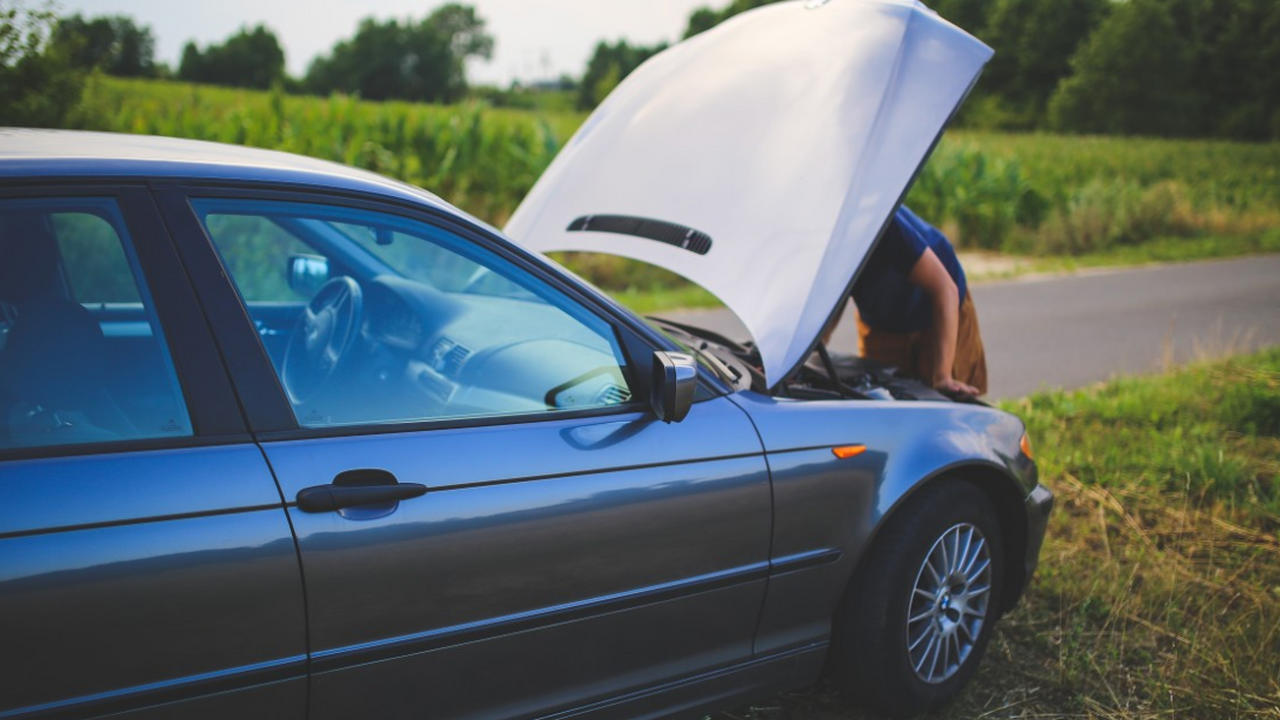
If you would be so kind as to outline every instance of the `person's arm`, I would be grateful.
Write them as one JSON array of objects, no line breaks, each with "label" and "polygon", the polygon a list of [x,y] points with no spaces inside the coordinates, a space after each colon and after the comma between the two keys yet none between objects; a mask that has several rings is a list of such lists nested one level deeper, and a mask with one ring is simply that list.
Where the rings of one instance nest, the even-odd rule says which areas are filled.
[{"label": "person's arm", "polygon": [[940,260],[931,249],[926,248],[912,269],[908,279],[923,290],[930,297],[933,323],[929,331],[935,364],[928,379],[935,389],[946,392],[979,395],[978,389],[953,379],[952,374],[956,350],[959,319],[959,289]]}]

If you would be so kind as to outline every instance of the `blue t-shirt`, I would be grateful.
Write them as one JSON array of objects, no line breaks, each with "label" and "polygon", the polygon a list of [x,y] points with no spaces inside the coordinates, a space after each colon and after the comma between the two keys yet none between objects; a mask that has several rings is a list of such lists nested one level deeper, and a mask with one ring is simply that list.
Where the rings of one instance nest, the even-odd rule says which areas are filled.
[{"label": "blue t-shirt", "polygon": [[909,275],[926,248],[933,250],[957,285],[961,303],[966,298],[967,286],[965,276],[951,244],[942,233],[903,206],[895,214],[861,273],[852,293],[862,320],[873,329],[899,333],[923,331],[932,326],[931,301],[926,292],[909,281]]}]

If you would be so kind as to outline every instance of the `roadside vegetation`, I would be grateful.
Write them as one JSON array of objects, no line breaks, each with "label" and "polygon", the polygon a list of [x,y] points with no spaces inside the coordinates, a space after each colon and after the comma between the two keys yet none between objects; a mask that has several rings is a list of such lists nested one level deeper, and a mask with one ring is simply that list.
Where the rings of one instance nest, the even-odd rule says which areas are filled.
[{"label": "roadside vegetation", "polygon": [[[1042,477],[1058,496],[1036,577],[1021,605],[1001,621],[978,674],[956,703],[939,714],[941,718],[1270,718],[1280,718],[1280,445],[1280,348],[1255,355],[1189,368],[1168,376],[1123,379],[1081,391],[1044,393],[1001,404],[1027,421]],[[718,716],[715,720],[855,720],[865,717],[832,691],[819,687]]]},{"label": "roadside vegetation", "polygon": [[1270,230],[1242,235],[1202,235],[1187,237],[1162,237],[1136,244],[1117,245],[1107,249],[1078,255],[1035,256],[992,253],[981,251],[961,251],[961,260],[970,281],[980,282],[1007,279],[1029,275],[1061,275],[1089,269],[1113,267],[1129,267],[1160,263],[1171,263],[1230,258],[1268,253],[1280,253],[1280,226]]},{"label": "roadside vegetation", "polygon": [[1246,246],[1280,225],[1280,143],[1255,143],[1001,133],[960,130],[949,133],[921,174],[907,200],[920,215],[943,227],[961,247],[985,249],[1038,257],[1096,255],[1142,245],[1156,239],[1207,237],[1232,238]]},{"label": "roadside vegetation", "polygon": [[[1004,273],[1065,271],[1079,267],[1187,260],[1280,251],[1280,143],[1093,137],[956,130],[948,134],[919,177],[907,203],[946,231],[962,249],[992,250],[1021,259]],[[322,98],[171,82],[92,75],[70,125],[88,129],[185,137],[285,150],[367,168],[428,189],[490,223],[500,226],[586,116],[575,111],[500,109],[480,100],[448,105],[363,101],[343,94]],[[713,297],[660,270],[618,258],[557,256],[574,270],[643,312],[717,304]]]},{"label": "roadside vegetation", "polygon": [[494,108],[478,102],[443,105],[397,102],[371,102],[340,94],[324,98],[289,95],[280,90],[259,91],[150,80],[126,80],[98,75],[89,80],[79,110],[68,125],[84,129],[160,135],[231,143],[302,154],[364,168],[426,188],[488,222],[500,224],[505,220],[582,119],[577,113],[534,113]]}]

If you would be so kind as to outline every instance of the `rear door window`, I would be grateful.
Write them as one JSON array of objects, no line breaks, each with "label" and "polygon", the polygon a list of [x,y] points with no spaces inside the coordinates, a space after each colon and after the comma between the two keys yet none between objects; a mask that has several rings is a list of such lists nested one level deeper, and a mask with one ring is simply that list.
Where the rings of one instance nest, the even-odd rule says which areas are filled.
[{"label": "rear door window", "polygon": [[192,436],[191,422],[168,349],[129,234],[115,200],[104,198],[0,200],[0,449]]}]

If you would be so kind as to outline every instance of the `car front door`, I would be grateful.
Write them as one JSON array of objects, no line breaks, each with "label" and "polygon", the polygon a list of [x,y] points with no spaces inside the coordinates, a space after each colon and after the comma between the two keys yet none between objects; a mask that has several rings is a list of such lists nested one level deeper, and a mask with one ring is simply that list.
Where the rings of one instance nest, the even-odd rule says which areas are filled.
[{"label": "car front door", "polygon": [[0,189],[0,668],[0,717],[125,717],[130,718],[305,717],[306,708],[306,639],[301,579],[286,512],[269,468],[248,433],[192,292],[148,194],[138,187],[45,188],[30,185]]},{"label": "car front door", "polygon": [[[633,355],[651,351],[628,329],[533,263],[455,220],[303,197],[174,189],[163,204],[184,231],[188,263],[217,253],[245,304],[238,321],[215,328],[228,343],[254,344],[263,378],[242,367],[236,381],[266,456],[282,487],[299,544],[307,589],[312,671],[311,717],[518,717],[598,703],[748,661],[767,579],[771,513],[768,475],[757,436],[745,415],[729,401],[705,392],[683,423],[663,424],[648,408]],[[273,349],[258,308],[277,308],[302,286],[275,230],[284,230],[316,258],[323,283],[298,311],[288,336]],[[195,278],[208,307],[226,302],[222,277]]]}]

